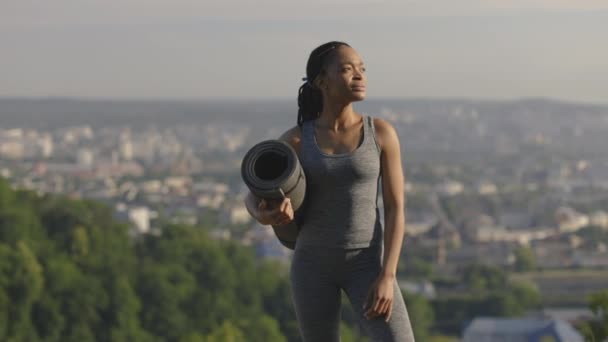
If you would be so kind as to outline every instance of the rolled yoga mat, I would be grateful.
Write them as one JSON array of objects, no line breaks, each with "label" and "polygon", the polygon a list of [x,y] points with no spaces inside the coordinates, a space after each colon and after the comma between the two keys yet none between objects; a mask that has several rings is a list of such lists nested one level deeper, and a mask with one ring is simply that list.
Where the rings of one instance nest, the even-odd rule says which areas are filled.
[{"label": "rolled yoga mat", "polygon": [[306,189],[306,178],[296,153],[292,146],[283,141],[275,139],[269,139],[256,144],[247,152],[242,161],[241,168],[242,179],[254,195],[260,198],[275,200],[281,200],[285,197],[289,197],[294,213],[294,220],[283,226],[272,226],[275,234],[282,245],[290,249],[294,249],[299,231],[298,219],[302,215]]}]

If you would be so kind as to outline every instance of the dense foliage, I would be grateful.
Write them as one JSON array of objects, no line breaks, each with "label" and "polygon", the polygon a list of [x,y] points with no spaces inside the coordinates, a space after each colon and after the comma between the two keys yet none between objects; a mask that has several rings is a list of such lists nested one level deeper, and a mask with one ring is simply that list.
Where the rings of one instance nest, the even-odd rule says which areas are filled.
[{"label": "dense foliage", "polygon": [[149,235],[136,239],[130,238],[127,225],[114,220],[111,209],[93,201],[72,200],[57,196],[40,196],[28,191],[12,191],[6,182],[0,180],[0,340],[7,341],[278,341],[298,340],[297,330],[284,268],[281,264],[256,259],[252,250],[232,242],[210,240],[205,229],[176,225],[165,226],[160,236]]}]

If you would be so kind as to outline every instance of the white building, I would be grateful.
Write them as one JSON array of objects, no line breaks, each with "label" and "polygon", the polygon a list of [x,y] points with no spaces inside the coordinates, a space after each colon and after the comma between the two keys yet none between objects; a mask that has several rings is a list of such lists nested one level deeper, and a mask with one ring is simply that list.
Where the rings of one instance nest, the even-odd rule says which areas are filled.
[{"label": "white building", "polygon": [[486,181],[482,181],[477,184],[476,185],[477,192],[482,195],[487,195],[496,194],[497,192],[497,187],[494,183]]},{"label": "white building", "polygon": [[135,207],[128,209],[128,216],[129,220],[133,223],[136,231],[140,234],[144,233],[148,233],[150,229],[150,222],[151,214],[150,210],[146,207]]},{"label": "white building", "polygon": [[573,232],[578,230],[589,225],[590,221],[588,216],[580,213],[569,207],[562,206],[557,209],[555,213],[555,219],[558,225],[561,232]]},{"label": "white building", "polygon": [[437,186],[437,191],[442,194],[450,196],[456,195],[463,192],[464,190],[464,186],[462,183],[455,181],[447,181]]},{"label": "white building", "polygon": [[48,158],[52,156],[54,150],[54,146],[52,137],[48,134],[46,134],[39,138],[38,143],[40,154],[43,158]]},{"label": "white building", "polygon": [[603,228],[608,228],[608,214],[604,211],[596,211],[590,215],[590,221],[591,225],[597,226]]},{"label": "white building", "polygon": [[90,149],[82,148],[78,150],[76,156],[76,161],[78,165],[83,166],[92,166],[94,162],[94,157],[93,153]]},{"label": "white building", "polygon": [[21,141],[13,140],[9,140],[7,141],[0,141],[0,157],[2,158],[18,160],[23,158],[25,153],[25,149],[24,145]]},{"label": "white building", "polygon": [[133,145],[130,140],[125,140],[120,143],[119,150],[119,154],[121,159],[127,161],[131,161],[133,158],[134,154],[133,149]]}]

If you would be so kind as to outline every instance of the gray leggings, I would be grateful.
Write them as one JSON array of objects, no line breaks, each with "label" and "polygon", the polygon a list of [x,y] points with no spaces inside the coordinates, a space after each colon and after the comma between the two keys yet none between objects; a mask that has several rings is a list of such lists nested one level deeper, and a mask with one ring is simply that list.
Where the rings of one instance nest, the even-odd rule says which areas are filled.
[{"label": "gray leggings", "polygon": [[301,336],[304,342],[340,342],[339,326],[341,319],[341,290],[344,290],[360,323],[372,341],[387,342],[391,341],[406,342],[415,342],[406,306],[396,280],[394,286],[393,308],[391,319],[387,323],[384,316],[366,320],[362,308],[369,289],[381,270],[382,246],[378,245],[373,247],[353,249],[331,249],[319,247],[295,247],[290,270],[290,279],[292,290],[292,298]]}]

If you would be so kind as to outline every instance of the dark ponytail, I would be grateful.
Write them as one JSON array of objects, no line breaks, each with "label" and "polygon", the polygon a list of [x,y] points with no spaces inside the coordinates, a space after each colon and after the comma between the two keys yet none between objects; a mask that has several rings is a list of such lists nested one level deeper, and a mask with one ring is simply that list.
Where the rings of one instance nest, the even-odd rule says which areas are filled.
[{"label": "dark ponytail", "polygon": [[323,107],[322,94],[320,90],[314,86],[314,81],[317,76],[323,72],[329,58],[327,58],[339,46],[351,46],[346,43],[338,41],[331,41],[316,48],[312,51],[307,62],[305,83],[299,88],[298,97],[298,114],[297,123],[301,128],[303,121],[313,120],[319,116]]}]

